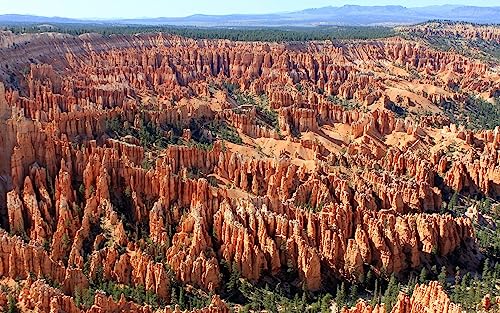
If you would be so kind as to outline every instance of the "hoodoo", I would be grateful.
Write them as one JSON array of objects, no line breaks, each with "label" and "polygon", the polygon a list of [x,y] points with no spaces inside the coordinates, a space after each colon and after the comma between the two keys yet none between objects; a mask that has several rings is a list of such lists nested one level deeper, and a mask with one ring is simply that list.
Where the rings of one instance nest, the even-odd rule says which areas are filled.
[{"label": "hoodoo", "polygon": [[[500,82],[498,54],[486,54],[500,47],[499,27],[435,22],[394,28],[388,38],[300,41],[248,41],[190,38],[189,33],[147,32],[128,33],[118,26],[117,34],[87,33],[81,35],[37,32],[17,34],[9,30],[0,31],[0,308],[24,312],[235,312],[394,312],[497,312],[500,301],[499,224],[500,176]],[[483,50],[482,55],[436,46],[449,38]]]}]

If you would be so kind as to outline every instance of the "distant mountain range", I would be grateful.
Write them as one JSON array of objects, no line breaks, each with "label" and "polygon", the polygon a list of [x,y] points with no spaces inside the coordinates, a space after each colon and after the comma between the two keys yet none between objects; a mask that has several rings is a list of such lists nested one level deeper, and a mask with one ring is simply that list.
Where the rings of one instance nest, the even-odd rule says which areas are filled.
[{"label": "distant mountain range", "polygon": [[368,6],[346,5],[341,7],[324,7],[292,12],[268,14],[198,15],[174,18],[170,17],[125,19],[96,20],[86,19],[74,19],[68,18],[10,14],[6,15],[0,15],[0,23],[87,23],[110,24],[134,24],[157,25],[197,26],[241,26],[306,26],[329,25],[350,25],[354,26],[373,25],[395,25],[419,23],[430,20],[448,20],[487,24],[500,24],[500,6],[485,7],[450,5],[432,6],[413,8],[393,5],[387,6]]}]

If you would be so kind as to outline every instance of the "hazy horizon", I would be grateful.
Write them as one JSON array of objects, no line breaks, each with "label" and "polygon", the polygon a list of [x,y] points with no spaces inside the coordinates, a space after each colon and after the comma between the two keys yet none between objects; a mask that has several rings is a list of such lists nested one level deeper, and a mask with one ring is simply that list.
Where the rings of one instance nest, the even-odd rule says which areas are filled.
[{"label": "hazy horizon", "polygon": [[345,5],[378,6],[391,5],[399,5],[407,7],[419,7],[445,5],[490,6],[499,6],[486,0],[478,0],[471,5],[469,1],[461,0],[446,1],[436,0],[425,0],[409,3],[405,1],[370,0],[348,1],[338,1],[312,0],[307,2],[295,0],[256,0],[249,2],[244,2],[224,0],[208,1],[196,0],[172,3],[159,0],[144,0],[139,3],[131,0],[111,0],[107,1],[97,0],[90,0],[83,2],[73,2],[58,0],[47,0],[43,1],[35,0],[16,1],[8,0],[0,0],[0,14],[12,14],[70,18],[77,19],[124,19],[170,17],[184,17],[196,14],[213,15],[244,14],[262,14],[297,11],[306,9],[330,6],[339,7]]}]

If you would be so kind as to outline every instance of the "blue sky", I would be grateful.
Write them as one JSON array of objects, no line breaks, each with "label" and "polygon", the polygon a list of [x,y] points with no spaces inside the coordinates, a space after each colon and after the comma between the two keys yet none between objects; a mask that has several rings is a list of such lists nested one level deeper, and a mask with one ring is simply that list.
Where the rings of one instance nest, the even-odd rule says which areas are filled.
[{"label": "blue sky", "polygon": [[269,13],[299,10],[309,8],[327,6],[340,6],[346,4],[371,5],[378,5],[397,4],[409,7],[446,4],[462,4],[480,6],[500,5],[500,0],[453,0],[425,0],[413,1],[381,0],[353,0],[349,1],[341,0],[0,0],[0,14],[28,14],[44,16],[56,16],[78,18],[123,18],[146,17],[170,17],[185,16],[193,14],[221,14],[244,13]]}]

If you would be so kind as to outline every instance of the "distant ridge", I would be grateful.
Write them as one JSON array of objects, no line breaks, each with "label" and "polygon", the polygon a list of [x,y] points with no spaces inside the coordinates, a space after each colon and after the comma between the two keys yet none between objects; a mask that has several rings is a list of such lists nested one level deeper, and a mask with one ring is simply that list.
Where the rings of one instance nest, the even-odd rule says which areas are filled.
[{"label": "distant ridge", "polygon": [[452,5],[429,6],[416,8],[409,8],[397,5],[377,6],[346,5],[341,7],[327,7],[306,9],[301,11],[269,14],[253,14],[209,15],[199,14],[177,18],[168,17],[125,19],[94,20],[88,19],[75,19],[60,17],[50,17],[10,14],[0,16],[0,23],[77,23],[120,24],[169,25],[186,26],[242,26],[299,26],[340,25],[362,26],[375,25],[395,25],[419,23],[429,20],[443,20],[460,21],[485,24],[500,24],[500,6],[484,7]]}]

